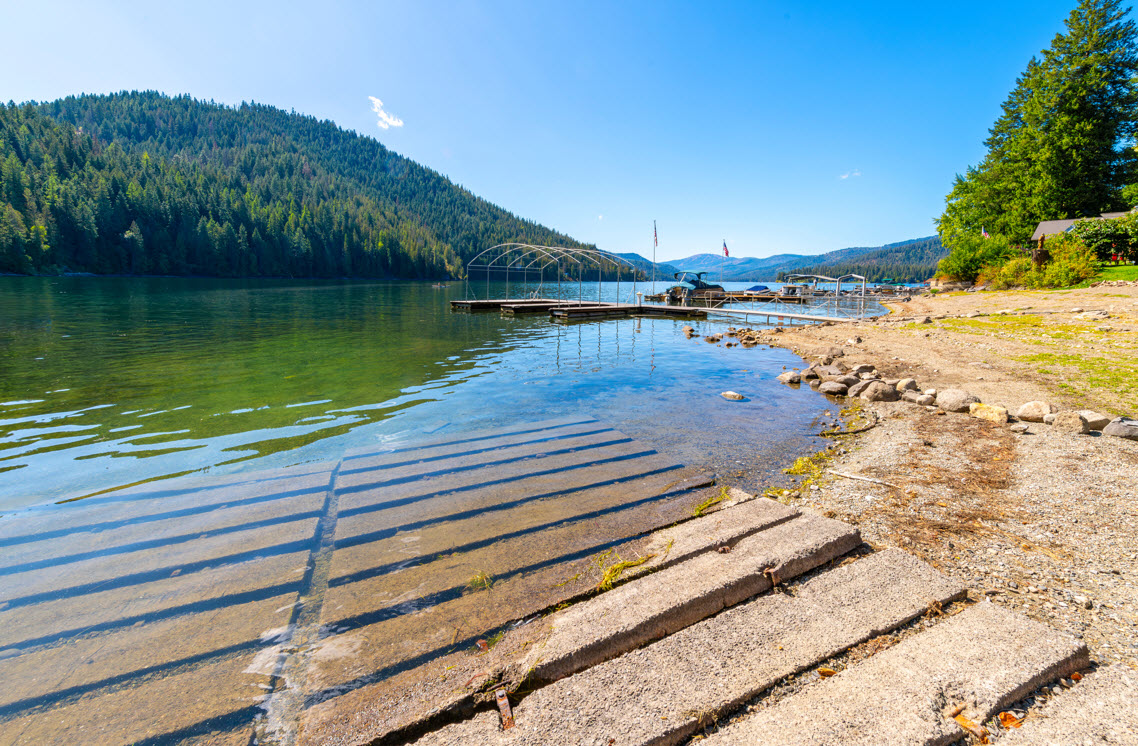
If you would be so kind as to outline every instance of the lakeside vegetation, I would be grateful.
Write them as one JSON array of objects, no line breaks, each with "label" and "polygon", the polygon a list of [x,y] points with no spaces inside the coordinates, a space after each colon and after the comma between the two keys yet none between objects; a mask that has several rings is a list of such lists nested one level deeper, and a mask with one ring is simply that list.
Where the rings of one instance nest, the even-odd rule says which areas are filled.
[{"label": "lakeside vegetation", "polygon": [[152,92],[70,97],[49,103],[0,106],[0,272],[258,276],[442,278],[463,276],[466,260],[491,245],[514,240],[584,249],[582,243],[482,200],[438,173],[389,151],[380,142],[317,119],[253,103],[233,107]]},{"label": "lakeside vegetation", "polygon": [[1067,18],[1064,32],[1056,35],[1050,47],[1030,61],[1007,100],[985,143],[989,151],[981,163],[957,178],[937,224],[942,240],[951,253],[937,265],[939,277],[988,283],[996,287],[1050,287],[1076,285],[1098,274],[1101,262],[1138,260],[1138,216],[1078,222],[1069,233],[1047,238],[1048,259],[1035,266],[1025,250],[1036,226],[1042,220],[1095,217],[1105,212],[1126,210],[1138,203],[1138,154],[1132,141],[1138,132],[1138,45],[1135,25],[1117,0],[1082,0]]}]

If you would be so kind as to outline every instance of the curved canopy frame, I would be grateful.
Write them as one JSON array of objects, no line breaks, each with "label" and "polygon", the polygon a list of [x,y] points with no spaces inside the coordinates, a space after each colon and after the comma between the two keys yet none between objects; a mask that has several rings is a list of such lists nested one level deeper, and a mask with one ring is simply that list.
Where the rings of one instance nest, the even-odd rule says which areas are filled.
[{"label": "curved canopy frame", "polygon": [[621,297],[619,287],[622,271],[627,268],[631,273],[635,292],[638,270],[632,262],[611,252],[595,249],[584,249],[511,242],[496,245],[484,250],[472,258],[467,264],[467,286],[469,295],[471,270],[485,272],[488,296],[491,275],[499,274],[505,279],[507,299],[509,295],[510,272],[521,273],[523,283],[528,283],[528,273],[535,270],[540,278],[539,287],[531,294],[535,297],[540,295],[546,269],[553,265],[556,269],[559,299],[561,295],[562,278],[576,276],[578,287],[578,302],[583,302],[583,281],[585,272],[595,267],[598,273],[598,301],[600,297],[603,271],[607,268],[617,270],[617,298]]}]

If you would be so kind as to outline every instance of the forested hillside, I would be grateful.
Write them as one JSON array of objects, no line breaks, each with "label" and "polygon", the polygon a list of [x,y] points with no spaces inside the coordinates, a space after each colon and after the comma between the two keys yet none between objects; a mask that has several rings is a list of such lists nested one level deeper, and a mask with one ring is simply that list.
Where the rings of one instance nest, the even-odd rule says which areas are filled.
[{"label": "forested hillside", "polygon": [[581,243],[535,223],[521,219],[459,187],[440,174],[389,151],[376,140],[343,130],[333,123],[252,103],[231,107],[150,92],[74,97],[40,105],[0,106],[0,271],[268,276],[457,277],[472,254],[506,240],[579,247]]},{"label": "forested hillside", "polygon": [[938,262],[948,253],[937,236],[934,236],[901,243],[887,245],[878,249],[849,258],[845,257],[831,258],[827,261],[788,270],[780,273],[780,279],[787,274],[818,274],[835,277],[847,274],[859,274],[874,282],[891,279],[901,282],[921,282],[931,277],[934,273]]}]

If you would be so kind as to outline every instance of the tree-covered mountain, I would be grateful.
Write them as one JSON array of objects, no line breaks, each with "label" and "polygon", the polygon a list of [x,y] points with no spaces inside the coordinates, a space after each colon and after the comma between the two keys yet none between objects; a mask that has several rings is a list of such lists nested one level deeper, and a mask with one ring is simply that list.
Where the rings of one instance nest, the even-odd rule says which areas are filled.
[{"label": "tree-covered mountain", "polygon": [[932,277],[940,260],[948,253],[937,236],[933,236],[889,245],[852,256],[827,256],[826,261],[797,267],[780,272],[780,278],[789,274],[819,274],[834,277],[850,274],[860,275],[875,283],[890,278],[900,282],[921,282]]},{"label": "tree-covered mountain", "polygon": [[852,273],[863,275],[874,281],[886,278],[916,282],[932,276],[938,261],[948,252],[942,247],[938,237],[933,236],[874,247],[849,247],[817,255],[782,254],[764,258],[742,257],[726,257],[714,254],[699,254],[670,262],[682,270],[709,271],[709,279],[731,281],[773,281],[793,273],[835,276]]},{"label": "tree-covered mountain", "polygon": [[493,244],[516,241],[581,248],[585,245],[483,200],[434,171],[391,152],[374,139],[341,129],[331,122],[252,103],[233,107],[152,92],[70,97],[50,103],[0,106],[0,271],[263,276],[461,277],[467,259]]}]

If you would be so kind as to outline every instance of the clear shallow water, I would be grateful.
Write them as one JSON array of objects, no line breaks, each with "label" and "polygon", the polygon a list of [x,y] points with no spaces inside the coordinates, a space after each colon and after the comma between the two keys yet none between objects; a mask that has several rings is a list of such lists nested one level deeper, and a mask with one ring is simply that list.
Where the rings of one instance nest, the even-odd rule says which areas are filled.
[{"label": "clear shallow water", "polygon": [[[556,325],[543,316],[509,318],[493,313],[452,313],[447,300],[465,296],[462,282],[439,291],[427,283],[214,280],[178,278],[0,278],[0,511],[83,497],[130,484],[201,470],[223,473],[336,458],[346,449],[566,415],[592,415],[690,464],[750,470],[753,478],[775,471],[790,453],[806,447],[828,402],[816,392],[780,386],[773,377],[800,359],[783,350],[726,348],[684,339],[681,320],[635,319]],[[748,396],[746,403],[726,402],[717,395],[728,388]],[[602,299],[617,299],[615,282],[600,287]],[[595,282],[582,287],[586,298],[598,296]],[[619,296],[630,296],[631,283],[622,282]],[[697,328],[724,324],[695,322]]]}]

